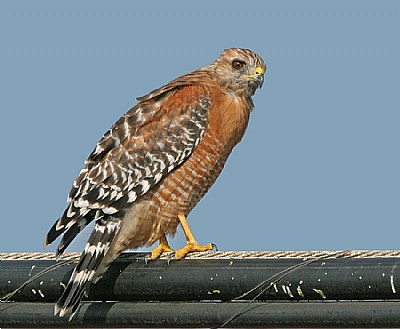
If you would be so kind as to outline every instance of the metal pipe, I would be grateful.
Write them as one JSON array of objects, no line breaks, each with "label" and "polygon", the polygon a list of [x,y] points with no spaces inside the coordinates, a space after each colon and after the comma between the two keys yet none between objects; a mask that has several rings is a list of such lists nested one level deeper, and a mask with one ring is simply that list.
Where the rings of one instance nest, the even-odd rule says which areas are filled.
[{"label": "metal pipe", "polygon": [[379,302],[375,301],[365,302],[347,302],[259,302],[251,303],[244,310],[245,302],[231,302],[226,303],[204,302],[200,303],[184,302],[132,302],[84,303],[76,316],[72,321],[68,323],[68,317],[61,318],[53,315],[54,304],[50,303],[10,303],[0,304],[0,327],[14,328],[19,327],[27,327],[42,328],[46,327],[105,328],[139,328],[152,327],[167,328],[171,327],[180,328],[200,327],[218,328],[235,314],[241,314],[229,323],[225,327],[268,328],[352,328],[395,328],[400,326],[400,303],[391,301]]},{"label": "metal pipe", "polygon": [[[244,294],[264,281],[266,283],[241,299],[249,300],[258,295],[257,300],[364,300],[399,299],[400,281],[400,257],[378,258],[334,258],[315,260],[290,272],[286,271],[304,262],[301,258],[258,259],[254,258],[238,259],[215,258],[211,259],[184,259],[172,262],[168,265],[165,259],[151,262],[146,266],[143,253],[124,254],[114,262],[109,270],[99,282],[91,287],[88,300],[97,301],[190,301],[213,300],[229,301]],[[22,302],[53,302],[58,299],[71,274],[74,263],[59,268],[38,278],[19,291],[11,300]],[[12,291],[44,269],[57,263],[53,260],[1,260],[0,265],[0,296]]]}]

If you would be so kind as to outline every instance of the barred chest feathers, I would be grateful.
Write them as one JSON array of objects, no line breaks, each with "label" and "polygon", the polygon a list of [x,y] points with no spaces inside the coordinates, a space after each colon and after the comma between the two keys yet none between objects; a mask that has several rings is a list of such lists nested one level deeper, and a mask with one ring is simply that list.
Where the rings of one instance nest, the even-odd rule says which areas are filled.
[{"label": "barred chest feathers", "polygon": [[[213,104],[208,114],[208,129],[197,147],[189,158],[172,172],[155,187],[139,199],[126,211],[119,236],[114,243],[121,252],[127,248],[138,248],[145,245],[150,246],[160,238],[164,233],[174,235],[178,224],[177,215],[182,212],[186,217],[218,178],[233,147],[242,139],[248,124],[250,112],[253,105],[251,99],[241,98],[228,98],[228,101],[218,104]],[[214,99],[227,99],[220,97],[213,97]]]}]

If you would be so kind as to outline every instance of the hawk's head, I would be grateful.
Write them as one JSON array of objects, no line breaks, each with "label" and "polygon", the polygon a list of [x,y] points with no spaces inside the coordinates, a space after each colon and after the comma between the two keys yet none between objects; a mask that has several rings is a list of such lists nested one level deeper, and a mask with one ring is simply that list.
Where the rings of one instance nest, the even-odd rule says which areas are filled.
[{"label": "hawk's head", "polygon": [[222,87],[238,96],[253,96],[257,88],[261,88],[264,80],[264,74],[266,70],[266,65],[261,57],[252,51],[247,49],[237,48],[230,48],[224,50],[220,57],[210,66],[214,71],[214,75],[217,81]]}]

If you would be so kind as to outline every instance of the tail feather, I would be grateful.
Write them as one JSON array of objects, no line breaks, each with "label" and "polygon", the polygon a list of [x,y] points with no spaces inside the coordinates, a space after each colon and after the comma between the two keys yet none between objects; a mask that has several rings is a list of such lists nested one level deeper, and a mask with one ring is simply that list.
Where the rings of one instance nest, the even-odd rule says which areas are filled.
[{"label": "tail feather", "polygon": [[119,229],[121,220],[117,217],[107,216],[97,221],[92,233],[88,240],[84,250],[81,255],[80,259],[62,295],[56,304],[55,309],[55,314],[59,314],[60,317],[64,316],[70,308],[72,313],[70,320],[74,316],[87,289],[92,282],[99,279],[109,266],[109,261],[106,265],[103,261],[104,257],[110,248],[111,242]]}]

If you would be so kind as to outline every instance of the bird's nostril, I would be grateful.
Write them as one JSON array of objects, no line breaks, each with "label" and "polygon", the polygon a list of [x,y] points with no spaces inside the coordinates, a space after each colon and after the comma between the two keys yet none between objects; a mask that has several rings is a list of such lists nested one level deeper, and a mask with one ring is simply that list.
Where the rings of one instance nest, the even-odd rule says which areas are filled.
[{"label": "bird's nostril", "polygon": [[260,75],[264,73],[264,71],[261,67],[257,67],[255,71],[256,76],[257,75]]}]

